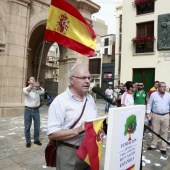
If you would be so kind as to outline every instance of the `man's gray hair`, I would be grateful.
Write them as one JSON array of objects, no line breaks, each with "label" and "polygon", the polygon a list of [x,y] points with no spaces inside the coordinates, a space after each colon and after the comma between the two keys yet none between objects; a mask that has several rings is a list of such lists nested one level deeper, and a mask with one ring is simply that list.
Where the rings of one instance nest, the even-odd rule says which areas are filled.
[{"label": "man's gray hair", "polygon": [[78,66],[83,66],[85,65],[78,64],[74,64],[70,69],[68,73],[68,77],[70,77],[74,75],[75,71]]},{"label": "man's gray hair", "polygon": [[159,82],[158,85],[158,87],[161,87],[162,84],[165,84],[165,82]]}]

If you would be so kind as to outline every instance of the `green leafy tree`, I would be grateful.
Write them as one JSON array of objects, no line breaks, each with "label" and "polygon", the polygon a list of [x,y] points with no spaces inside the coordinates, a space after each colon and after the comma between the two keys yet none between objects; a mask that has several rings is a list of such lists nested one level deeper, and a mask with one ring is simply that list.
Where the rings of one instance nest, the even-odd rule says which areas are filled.
[{"label": "green leafy tree", "polygon": [[132,115],[128,117],[126,121],[124,135],[127,136],[125,135],[129,134],[129,138],[128,141],[131,140],[131,134],[135,132],[137,126],[136,117],[135,115]]}]

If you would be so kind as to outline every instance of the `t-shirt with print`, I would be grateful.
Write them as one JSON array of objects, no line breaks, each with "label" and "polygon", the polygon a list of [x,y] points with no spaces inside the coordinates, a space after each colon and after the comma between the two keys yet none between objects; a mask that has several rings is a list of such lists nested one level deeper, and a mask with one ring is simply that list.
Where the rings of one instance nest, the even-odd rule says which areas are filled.
[{"label": "t-shirt with print", "polygon": [[146,103],[146,98],[148,98],[148,94],[143,90],[139,91],[138,89],[134,94],[134,104],[137,105],[145,105]]}]

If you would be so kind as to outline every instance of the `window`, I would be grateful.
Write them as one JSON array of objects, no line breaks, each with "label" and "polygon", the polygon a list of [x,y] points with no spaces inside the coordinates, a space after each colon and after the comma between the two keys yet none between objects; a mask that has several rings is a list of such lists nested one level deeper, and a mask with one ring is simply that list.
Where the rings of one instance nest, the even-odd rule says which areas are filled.
[{"label": "window", "polygon": [[152,1],[145,2],[147,3],[142,3],[136,4],[137,15],[139,15],[149,13],[154,12],[154,1],[150,0]]},{"label": "window", "polygon": [[101,64],[101,59],[90,59],[89,62],[89,70],[91,74],[100,74]]},{"label": "window", "polygon": [[154,36],[154,22],[152,21],[150,22],[149,22],[137,24],[137,36]]},{"label": "window", "polygon": [[107,56],[108,52],[108,48],[105,48],[104,50],[104,54],[106,54]]},{"label": "window", "polygon": [[140,53],[153,52],[154,50],[153,51],[154,47],[154,42],[152,41],[150,42],[148,42],[136,43],[136,53]]},{"label": "window", "polygon": [[105,38],[104,42],[104,46],[108,46],[109,44],[109,38]]},{"label": "window", "polygon": [[137,24],[137,37],[134,38],[134,41],[137,41],[133,43],[135,43],[135,49],[136,53],[140,53],[153,52],[154,50],[154,22],[152,21],[150,22],[149,22]]}]

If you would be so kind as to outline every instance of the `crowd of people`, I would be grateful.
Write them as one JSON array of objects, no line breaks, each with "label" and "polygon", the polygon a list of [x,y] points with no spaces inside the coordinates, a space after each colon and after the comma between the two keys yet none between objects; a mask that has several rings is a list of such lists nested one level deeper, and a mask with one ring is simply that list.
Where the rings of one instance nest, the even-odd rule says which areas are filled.
[{"label": "crowd of people", "polygon": [[[105,94],[108,97],[112,100],[113,99],[116,103],[118,107],[123,107],[135,105],[146,105],[146,117],[148,120],[148,126],[152,127],[152,130],[166,140],[167,140],[168,136],[168,130],[170,123],[169,123],[170,101],[170,94],[167,90],[165,82],[163,82],[155,81],[153,86],[147,93],[144,89],[144,84],[143,82],[139,82],[135,83],[131,81],[127,81],[125,84],[121,83],[120,83],[118,87],[112,89],[112,85],[108,85],[108,89],[106,89]],[[150,146],[146,149],[148,150],[152,150],[156,149],[157,145],[158,138],[156,135],[152,135],[152,140]],[[167,142],[161,141],[161,143],[160,150],[161,154],[166,155]],[[108,102],[106,102],[105,113],[107,114],[109,107]],[[115,99],[113,98],[114,92],[117,92],[117,98]]]}]

